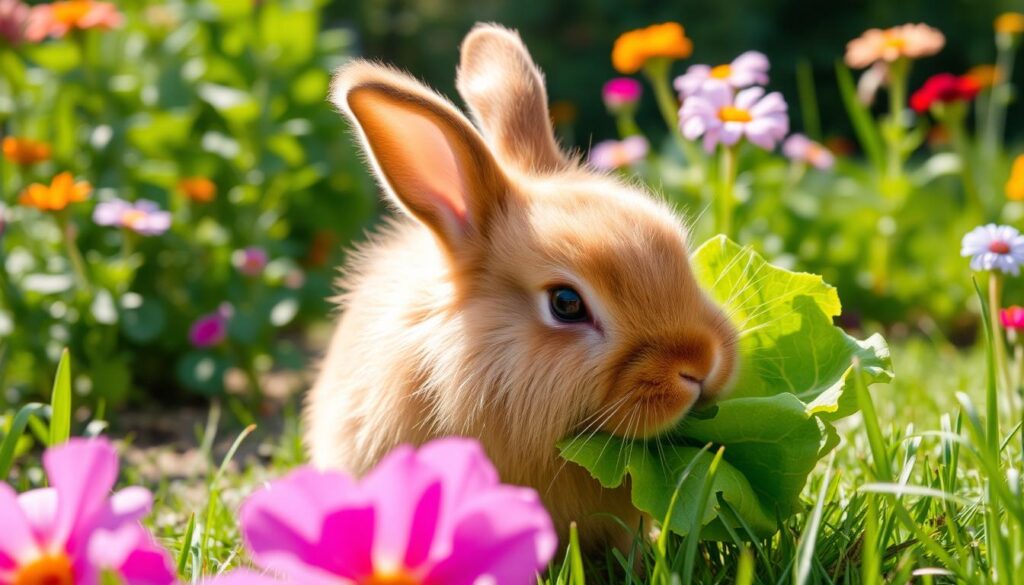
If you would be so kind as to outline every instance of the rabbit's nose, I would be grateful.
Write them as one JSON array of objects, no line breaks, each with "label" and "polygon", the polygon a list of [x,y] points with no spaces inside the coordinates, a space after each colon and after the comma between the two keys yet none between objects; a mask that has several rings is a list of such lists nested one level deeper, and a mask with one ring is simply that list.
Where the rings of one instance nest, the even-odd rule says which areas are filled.
[{"label": "rabbit's nose", "polygon": [[705,377],[699,374],[692,369],[688,368],[683,368],[678,374],[682,387],[686,393],[691,395],[694,402],[699,401],[703,397]]},{"label": "rabbit's nose", "polygon": [[679,376],[685,384],[694,386],[698,391],[702,391],[705,379],[704,377],[696,375],[689,370],[684,370],[679,372]]}]

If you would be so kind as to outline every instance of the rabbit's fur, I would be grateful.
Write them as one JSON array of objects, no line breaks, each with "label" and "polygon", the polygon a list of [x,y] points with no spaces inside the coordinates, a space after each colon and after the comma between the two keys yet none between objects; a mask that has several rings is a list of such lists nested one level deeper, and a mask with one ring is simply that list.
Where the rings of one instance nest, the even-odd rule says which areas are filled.
[{"label": "rabbit's fur", "polygon": [[[353,61],[336,72],[330,99],[349,118],[389,201],[402,212],[351,256],[342,282],[341,319],[306,407],[307,443],[315,465],[363,474],[395,446],[454,434],[479,438],[506,482],[532,486],[539,491],[562,537],[576,520],[586,543],[623,542],[626,533],[605,511],[636,527],[640,516],[630,503],[627,487],[606,490],[584,470],[559,458],[555,443],[574,434],[601,430],[625,436],[650,436],[675,424],[698,399],[712,399],[726,387],[735,368],[736,333],[724,313],[707,299],[692,275],[683,224],[670,208],[639,186],[588,168],[560,151],[550,128],[543,78],[516,33],[494,25],[478,25],[463,42],[457,87],[473,114],[476,128],[449,102],[404,73],[366,61]],[[580,292],[594,320],[587,323],[562,323],[551,315],[548,290],[565,284]]]}]

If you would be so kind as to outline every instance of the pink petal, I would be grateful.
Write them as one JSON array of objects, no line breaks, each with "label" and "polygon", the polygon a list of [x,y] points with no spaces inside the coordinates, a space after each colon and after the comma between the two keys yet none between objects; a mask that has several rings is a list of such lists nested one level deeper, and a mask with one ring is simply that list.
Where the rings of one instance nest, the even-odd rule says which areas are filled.
[{"label": "pink petal", "polygon": [[202,582],[203,585],[282,585],[289,582],[275,579],[269,575],[244,569],[238,569]]},{"label": "pink petal", "polygon": [[0,482],[0,516],[3,520],[3,528],[0,532],[0,572],[18,565],[20,561],[38,554],[38,546],[34,532],[21,506],[19,499],[13,489],[5,483]]},{"label": "pink petal", "polygon": [[[361,488],[373,498],[376,514],[373,548],[373,566],[378,567],[405,567],[411,569],[417,568],[426,558],[436,540],[441,511],[443,475],[431,465],[421,462],[412,447],[404,446],[395,449],[378,464],[362,481]],[[437,539],[439,545],[445,544]]]},{"label": "pink petal", "polygon": [[787,112],[788,108],[784,99],[779,92],[772,92],[766,96],[750,108],[751,114],[756,117],[772,114],[781,114]]},{"label": "pink petal", "polygon": [[725,122],[720,133],[719,141],[728,146],[735,145],[740,139],[743,136],[745,124],[738,122]]},{"label": "pink petal", "polygon": [[25,517],[33,531],[37,542],[44,543],[49,542],[57,513],[57,491],[53,488],[40,488],[23,493],[18,496],[18,502],[25,515]]},{"label": "pink petal", "polygon": [[91,537],[88,546],[88,564],[93,571],[110,570],[120,575],[126,584],[137,585],[169,585],[175,583],[176,576],[167,553],[159,547],[140,524],[131,523],[112,530],[98,530]]},{"label": "pink petal", "polygon": [[115,529],[125,524],[137,522],[149,513],[152,506],[152,495],[147,489],[137,486],[132,486],[116,492],[108,501],[106,509],[97,524],[97,528]]},{"label": "pink petal", "polygon": [[735,106],[740,109],[745,110],[751,110],[751,114],[755,114],[752,109],[758,101],[764,94],[764,89],[759,87],[753,87],[743,90],[738,93],[735,99]]},{"label": "pink petal", "polygon": [[263,567],[272,568],[293,579],[310,583],[327,583],[338,580],[333,575],[355,578],[373,572],[369,549],[374,540],[374,511],[347,475],[327,471],[322,473],[307,467],[294,472],[250,497],[242,508],[241,521],[243,533],[257,563]]},{"label": "pink petal", "polygon": [[468,499],[458,512],[451,556],[438,563],[426,578],[428,585],[471,585],[478,582],[486,582],[498,585],[514,585],[533,582],[533,576],[551,560],[557,548],[557,539],[550,518],[533,490],[509,486],[499,486]]},{"label": "pink petal", "polygon": [[48,449],[43,456],[43,465],[57,494],[57,510],[49,540],[51,545],[66,545],[68,551],[72,553],[84,543],[92,526],[107,505],[107,497],[116,480],[118,469],[117,452],[106,439],[88,439],[73,438],[63,445]]}]

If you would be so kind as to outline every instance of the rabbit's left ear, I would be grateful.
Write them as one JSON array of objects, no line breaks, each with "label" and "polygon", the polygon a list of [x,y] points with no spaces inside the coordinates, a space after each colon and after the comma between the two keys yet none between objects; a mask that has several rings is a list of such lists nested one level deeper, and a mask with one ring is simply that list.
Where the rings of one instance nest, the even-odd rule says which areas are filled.
[{"label": "rabbit's left ear", "polygon": [[429,227],[453,255],[459,256],[472,251],[478,238],[485,236],[490,223],[508,202],[509,185],[501,168],[472,124],[452,105],[413,78],[377,64],[356,60],[342,67],[336,75],[332,91],[332,100],[353,123],[359,134],[364,148],[382,185],[398,207]]},{"label": "rabbit's left ear", "polygon": [[500,159],[522,171],[545,174],[563,170],[569,165],[565,156],[556,143],[551,125],[543,76],[516,32],[497,25],[483,24],[475,27],[463,41],[457,77],[457,89],[472,111],[474,119]]}]

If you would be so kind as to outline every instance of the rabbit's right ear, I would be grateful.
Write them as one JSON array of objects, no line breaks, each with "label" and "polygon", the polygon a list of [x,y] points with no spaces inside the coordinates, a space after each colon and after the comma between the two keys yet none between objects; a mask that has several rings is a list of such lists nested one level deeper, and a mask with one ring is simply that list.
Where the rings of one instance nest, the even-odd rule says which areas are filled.
[{"label": "rabbit's right ear", "polygon": [[481,136],[463,114],[445,100],[411,77],[386,67],[363,61],[354,61],[344,66],[336,73],[331,92],[331,100],[353,123],[359,134],[363,146],[383,187],[401,209],[429,227],[453,254],[458,255],[471,245],[471,241],[486,232],[488,224],[510,196],[506,178]]},{"label": "rabbit's right ear", "polygon": [[494,24],[479,24],[466,36],[461,47],[461,58],[457,76],[457,89],[472,110],[475,119],[501,160],[527,172],[552,173],[570,166],[555,140],[550,119],[543,76],[516,32]]}]

